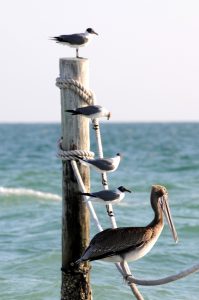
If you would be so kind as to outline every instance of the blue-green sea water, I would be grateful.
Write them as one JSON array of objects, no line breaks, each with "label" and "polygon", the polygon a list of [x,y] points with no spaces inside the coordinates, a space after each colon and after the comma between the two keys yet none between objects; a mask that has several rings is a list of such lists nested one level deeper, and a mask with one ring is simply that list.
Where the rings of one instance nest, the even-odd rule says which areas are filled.
[{"label": "blue-green sea water", "polygon": [[[1,160],[0,169],[0,300],[60,300],[61,234],[61,163],[56,156],[56,144],[61,132],[59,124],[0,124],[0,156]],[[169,191],[171,211],[179,237],[179,243],[175,245],[167,224],[153,249],[143,258],[130,264],[131,270],[136,278],[155,279],[173,274],[198,262],[199,258],[199,123],[137,124],[132,123],[116,124],[107,122],[102,124],[101,129],[105,157],[114,156],[118,151],[124,156],[117,171],[108,176],[110,189],[122,185],[133,190],[132,194],[127,194],[124,200],[114,208],[118,226],[144,226],[150,222],[153,216],[149,201],[151,185],[156,184],[165,185]],[[94,300],[123,299],[127,300],[134,299],[129,288],[124,282],[113,264],[98,261],[92,263],[91,281]],[[166,285],[155,287],[138,287],[145,299],[156,300],[186,300],[199,300],[199,272],[182,280]],[[104,228],[111,227],[103,205],[96,204],[95,209]],[[92,171],[91,176],[91,190],[96,191],[102,189],[100,176]],[[94,135],[91,131],[91,149],[96,152]],[[91,219],[92,230],[91,237],[97,232]]]}]

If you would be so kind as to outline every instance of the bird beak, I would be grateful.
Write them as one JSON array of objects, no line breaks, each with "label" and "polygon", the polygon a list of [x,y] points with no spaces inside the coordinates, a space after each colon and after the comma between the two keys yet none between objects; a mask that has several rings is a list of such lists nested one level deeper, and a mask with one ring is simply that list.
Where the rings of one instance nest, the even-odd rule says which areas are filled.
[{"label": "bird beak", "polygon": [[176,243],[178,242],[178,238],[176,230],[171,216],[168,200],[168,195],[163,195],[161,198],[161,202],[160,200],[162,210],[163,210],[164,215],[166,218],[171,231],[174,239]]},{"label": "bird beak", "polygon": [[125,191],[131,193],[131,191],[127,189],[125,189]]},{"label": "bird beak", "polygon": [[107,120],[109,120],[111,116],[111,115],[110,111],[109,114],[107,116]]},{"label": "bird beak", "polygon": [[100,35],[97,33],[96,33],[93,29],[92,32],[92,34]]}]

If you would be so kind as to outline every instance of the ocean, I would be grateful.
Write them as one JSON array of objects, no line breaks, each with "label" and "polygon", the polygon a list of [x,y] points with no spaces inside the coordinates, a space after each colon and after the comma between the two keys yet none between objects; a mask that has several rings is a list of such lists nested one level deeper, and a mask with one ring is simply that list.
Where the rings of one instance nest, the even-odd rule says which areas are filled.
[{"label": "ocean", "polygon": [[[0,230],[0,300],[60,300],[61,264],[61,162],[56,155],[57,150],[56,145],[61,133],[60,124],[0,124]],[[165,186],[168,190],[171,211],[179,238],[179,243],[175,244],[170,231],[166,223],[160,238],[150,252],[143,258],[129,264],[134,276],[141,279],[157,279],[174,274],[198,262],[199,254],[199,123],[113,123],[108,122],[100,124],[105,157],[110,157],[119,152],[122,154],[122,160],[117,171],[108,175],[109,187],[113,189],[123,184],[127,189],[134,190],[132,194],[127,193],[125,198],[120,204],[113,206],[118,226],[145,226],[153,219],[153,213],[150,204],[150,192],[152,184],[160,184]],[[123,299],[127,300],[134,299],[130,289],[124,282],[113,264],[100,261],[92,262],[91,281],[94,300]],[[191,300],[199,300],[199,272],[178,281],[166,285],[150,287],[139,286],[140,291],[146,300]],[[104,207],[96,203],[95,208],[104,229],[111,226]],[[102,189],[100,176],[91,170],[91,191],[97,191]],[[94,135],[91,128],[91,150],[97,153]],[[91,219],[91,237],[98,232]]]}]

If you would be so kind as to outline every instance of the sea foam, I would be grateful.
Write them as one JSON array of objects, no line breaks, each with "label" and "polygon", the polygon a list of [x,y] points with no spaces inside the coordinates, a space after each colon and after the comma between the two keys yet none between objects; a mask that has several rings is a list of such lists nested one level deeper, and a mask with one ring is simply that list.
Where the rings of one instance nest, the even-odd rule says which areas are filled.
[{"label": "sea foam", "polygon": [[11,195],[28,196],[34,196],[38,198],[53,200],[61,201],[61,196],[57,195],[58,194],[47,193],[31,189],[21,188],[12,188],[0,187],[0,195],[4,195],[8,196]]}]

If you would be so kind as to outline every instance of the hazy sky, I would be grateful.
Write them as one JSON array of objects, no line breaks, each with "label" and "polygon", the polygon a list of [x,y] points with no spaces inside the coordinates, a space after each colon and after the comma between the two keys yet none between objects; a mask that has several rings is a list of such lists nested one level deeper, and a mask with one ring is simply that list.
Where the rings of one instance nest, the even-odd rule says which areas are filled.
[{"label": "hazy sky", "polygon": [[1,3],[0,18],[1,52],[0,59],[0,78],[1,82],[0,95],[1,106],[0,113],[0,122],[60,121],[60,98],[59,89],[55,87],[55,80],[59,73],[58,61],[60,57],[70,57],[75,55],[75,49],[61,46],[47,39],[51,36],[85,31],[87,27],[92,27],[99,33],[87,47],[80,49],[80,55],[89,58],[90,64],[90,87],[96,94],[98,102],[112,110],[112,121],[162,121],[173,120],[177,121],[190,120],[199,121],[199,1],[167,0],[133,0],[119,1],[115,0],[85,1],[37,0],[31,1],[19,0],[15,1],[7,0]]}]

